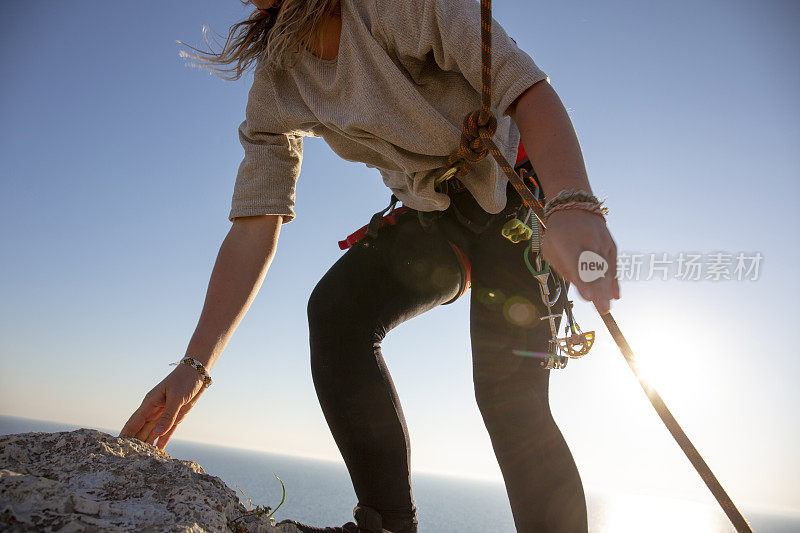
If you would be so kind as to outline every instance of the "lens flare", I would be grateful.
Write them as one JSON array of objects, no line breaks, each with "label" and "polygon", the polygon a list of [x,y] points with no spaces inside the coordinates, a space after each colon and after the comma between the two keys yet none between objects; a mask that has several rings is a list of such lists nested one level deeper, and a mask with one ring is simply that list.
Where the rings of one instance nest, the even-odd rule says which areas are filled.
[{"label": "lens flare", "polygon": [[517,326],[526,328],[535,326],[538,322],[539,316],[535,306],[526,298],[519,296],[515,296],[508,299],[503,306],[503,313],[507,321]]},{"label": "lens flare", "polygon": [[506,296],[502,291],[485,288],[479,288],[473,286],[472,290],[478,302],[487,307],[496,307],[504,304],[506,300]]}]

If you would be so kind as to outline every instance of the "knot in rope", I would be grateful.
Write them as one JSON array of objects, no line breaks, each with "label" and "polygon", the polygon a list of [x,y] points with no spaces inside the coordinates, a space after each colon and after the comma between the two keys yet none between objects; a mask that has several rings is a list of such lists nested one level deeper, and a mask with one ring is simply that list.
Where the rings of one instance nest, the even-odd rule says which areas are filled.
[{"label": "knot in rope", "polygon": [[472,164],[484,159],[487,155],[491,154],[500,168],[520,195],[524,204],[532,209],[540,224],[545,227],[542,217],[542,208],[541,204],[514,169],[513,165],[508,162],[500,148],[492,141],[497,127],[497,118],[491,110],[492,92],[492,63],[491,30],[492,26],[491,9],[491,0],[481,0],[481,44],[482,48],[481,59],[482,68],[481,81],[481,109],[470,112],[464,119],[460,143],[457,149],[448,156],[448,168],[439,178],[444,180],[462,176],[471,170]]},{"label": "knot in rope", "polygon": [[475,163],[485,158],[489,153],[489,148],[488,143],[484,142],[484,139],[491,140],[496,132],[497,124],[497,120],[495,116],[491,111],[476,110],[467,114],[462,125],[462,131],[460,144],[456,152],[451,155],[451,164],[460,160],[469,163]]}]

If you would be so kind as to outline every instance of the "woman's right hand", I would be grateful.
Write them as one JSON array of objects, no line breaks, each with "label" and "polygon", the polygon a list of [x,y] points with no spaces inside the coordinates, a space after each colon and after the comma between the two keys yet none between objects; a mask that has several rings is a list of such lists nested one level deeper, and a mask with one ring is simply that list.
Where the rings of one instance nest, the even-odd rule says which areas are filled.
[{"label": "woman's right hand", "polygon": [[[587,301],[592,301],[600,314],[609,313],[611,299],[620,299],[620,290],[617,278],[617,249],[603,218],[595,214],[579,210],[566,210],[554,213],[549,217],[543,243],[543,256],[559,274],[572,284]],[[583,282],[579,272],[580,255],[585,251],[595,252],[607,262],[607,270],[605,275],[591,282]]]},{"label": "woman's right hand", "polygon": [[[177,427],[201,396],[204,390],[202,377],[195,369],[180,363],[172,372],[146,395],[140,406],[129,419],[121,431],[119,437],[133,437],[150,444],[154,444],[162,451]],[[159,442],[154,442],[157,437]]]}]

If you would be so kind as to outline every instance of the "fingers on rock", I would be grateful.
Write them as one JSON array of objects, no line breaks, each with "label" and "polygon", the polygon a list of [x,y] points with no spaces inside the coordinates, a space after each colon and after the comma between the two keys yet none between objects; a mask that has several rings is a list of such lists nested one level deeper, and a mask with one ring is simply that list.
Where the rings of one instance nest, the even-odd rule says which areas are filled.
[{"label": "fingers on rock", "polygon": [[160,435],[164,433],[174,425],[177,416],[182,404],[179,399],[168,397],[166,405],[160,418],[153,431],[154,435]]}]

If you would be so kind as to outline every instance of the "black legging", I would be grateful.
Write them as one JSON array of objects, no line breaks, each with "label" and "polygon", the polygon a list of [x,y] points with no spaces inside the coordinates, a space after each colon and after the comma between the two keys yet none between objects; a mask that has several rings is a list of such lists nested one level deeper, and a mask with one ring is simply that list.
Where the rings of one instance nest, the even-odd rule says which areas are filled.
[{"label": "black legging", "polygon": [[548,396],[549,371],[541,367],[538,359],[513,355],[512,350],[545,352],[550,334],[547,322],[538,319],[546,313],[536,282],[523,264],[522,253],[527,243],[514,244],[500,235],[500,228],[520,207],[519,196],[510,187],[508,206],[500,215],[490,216],[480,209],[467,191],[453,195],[453,205],[477,226],[489,225],[480,234],[466,228],[452,208],[440,216],[407,211],[395,226],[384,226],[375,238],[359,242],[334,264],[314,289],[308,305],[312,374],[321,407],[349,471],[360,504],[380,511],[384,528],[397,533],[415,532],[417,520],[410,483],[409,437],[400,402],[381,353],[380,343],[390,329],[453,298],[460,292],[462,275],[452,241],[470,258],[472,273],[471,314],[470,319],[475,395],[503,475],[518,532],[585,532],[587,528],[586,508],[580,476],[570,452],[551,414]]}]

